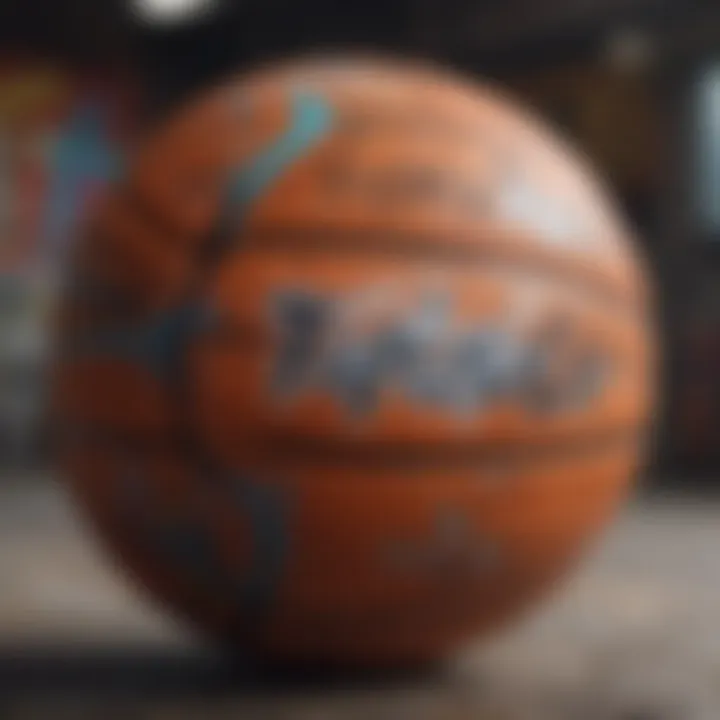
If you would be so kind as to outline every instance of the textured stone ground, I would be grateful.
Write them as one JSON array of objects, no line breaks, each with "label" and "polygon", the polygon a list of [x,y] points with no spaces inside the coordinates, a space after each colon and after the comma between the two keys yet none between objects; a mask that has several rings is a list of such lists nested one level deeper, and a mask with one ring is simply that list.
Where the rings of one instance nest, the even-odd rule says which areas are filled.
[{"label": "textured stone ground", "polygon": [[230,668],[131,592],[112,572],[79,527],[62,493],[48,483],[36,482],[22,487],[13,483],[0,490],[0,718],[69,718],[227,719],[240,717],[260,720],[719,720],[720,708],[720,502],[649,499],[629,509],[582,571],[536,614],[504,636],[472,648],[444,671],[384,681],[369,678],[252,680],[239,669]]}]

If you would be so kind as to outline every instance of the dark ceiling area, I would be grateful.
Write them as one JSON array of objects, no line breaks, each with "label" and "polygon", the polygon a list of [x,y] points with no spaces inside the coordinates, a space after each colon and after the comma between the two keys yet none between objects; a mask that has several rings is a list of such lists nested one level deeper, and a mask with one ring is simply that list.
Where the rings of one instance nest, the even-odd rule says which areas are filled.
[{"label": "dark ceiling area", "polygon": [[572,35],[587,37],[619,23],[640,24],[660,29],[676,27],[679,19],[705,13],[702,23],[707,24],[708,11],[719,17],[717,0],[443,0],[344,0],[218,0],[218,10],[200,25],[182,26],[178,29],[156,28],[133,21],[132,0],[4,0],[0,5],[0,39],[6,45],[44,46],[54,51],[74,53],[79,57],[126,50],[128,42],[161,47],[193,40],[200,43],[211,35],[231,43],[240,56],[254,57],[337,43],[354,43],[450,55],[459,59],[496,58]]},{"label": "dark ceiling area", "polygon": [[357,47],[405,53],[439,60],[492,76],[595,54],[612,30],[619,27],[650,32],[658,43],[680,56],[688,42],[694,51],[705,36],[709,47],[720,38],[720,4],[715,0],[442,0],[217,0],[219,9],[200,22],[175,27],[139,23],[133,16],[131,0],[4,0],[0,5],[0,40],[4,47],[56,55],[86,63],[113,63],[137,71],[160,106],[229,71],[263,59],[318,49]]}]

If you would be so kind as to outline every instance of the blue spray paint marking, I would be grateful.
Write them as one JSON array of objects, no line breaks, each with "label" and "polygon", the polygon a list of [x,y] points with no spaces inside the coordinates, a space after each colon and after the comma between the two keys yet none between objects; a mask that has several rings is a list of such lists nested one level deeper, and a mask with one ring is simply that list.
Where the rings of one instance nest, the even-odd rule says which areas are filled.
[{"label": "blue spray paint marking", "polygon": [[[330,130],[333,120],[333,109],[321,98],[301,94],[294,99],[291,124],[288,130],[266,149],[231,176],[219,225],[220,238],[228,238],[236,224],[240,224],[252,203],[259,197],[298,159],[310,149]],[[160,378],[169,366],[182,364],[179,356],[183,355],[191,336],[202,329],[202,309],[198,306],[186,306],[170,310],[165,315],[143,324],[128,328],[124,328],[79,344],[76,351],[106,355],[114,353],[117,357],[138,363]],[[86,127],[80,135],[85,138]],[[77,172],[79,178],[86,176]]]},{"label": "blue spray paint marking", "polygon": [[150,551],[169,563],[172,568],[197,591],[209,597],[234,601],[241,619],[252,628],[255,621],[268,611],[283,569],[289,546],[289,539],[286,527],[286,507],[281,493],[271,486],[258,484],[246,477],[223,481],[220,486],[227,494],[228,500],[236,504],[239,515],[249,523],[252,547],[250,568],[235,568],[224,562],[212,528],[213,519],[209,517],[178,519],[167,519],[162,513],[153,511],[149,488],[137,474],[123,483],[123,502],[119,503],[127,512],[135,537],[139,534],[142,542],[147,542]]},{"label": "blue spray paint marking", "polygon": [[212,593],[225,591],[224,569],[220,563],[210,528],[205,524],[188,519],[169,518],[157,508],[156,498],[152,496],[151,487],[141,474],[133,473],[132,477],[125,478],[122,487],[122,497],[118,498],[122,522],[132,530],[133,536],[146,550],[169,562],[174,570],[200,590]]},{"label": "blue spray paint marking", "polygon": [[107,333],[97,333],[90,339],[86,339],[77,343],[71,354],[82,357],[89,355],[123,360],[140,366],[153,374],[159,381],[170,382],[178,380],[189,343],[194,336],[201,332],[208,322],[209,314],[206,307],[198,303],[193,303],[180,306],[164,313],[141,325],[117,329]]},{"label": "blue spray paint marking", "polygon": [[251,566],[241,586],[239,596],[244,612],[252,617],[267,611],[282,575],[290,544],[290,540],[287,525],[287,513],[286,502],[280,491],[273,487],[255,484],[247,479],[242,479],[232,488],[240,506],[244,509],[250,524],[253,549]]},{"label": "blue spray paint marking", "polygon": [[236,227],[241,224],[252,204],[268,190],[277,179],[327,135],[333,126],[334,114],[332,107],[322,98],[312,95],[297,94],[293,99],[291,121],[288,130],[254,158],[231,174],[227,187],[225,200],[217,232],[220,238],[228,238]]},{"label": "blue spray paint marking", "polygon": [[[207,479],[214,492],[222,493],[237,504],[239,514],[249,522],[252,546],[250,567],[241,575],[222,563],[210,525],[212,518],[175,520],[157,527],[162,518],[152,511],[147,487],[132,479],[126,486],[129,518],[148,543],[183,574],[200,587],[222,596],[235,598],[242,616],[252,630],[254,620],[268,610],[283,572],[289,546],[286,501],[281,491],[271,486],[254,483],[248,478],[229,479],[220,473],[212,473]],[[296,161],[309,151],[333,126],[333,111],[323,99],[307,95],[299,95],[293,99],[291,126],[281,137],[231,176],[216,233],[221,242],[225,242],[242,223],[251,205]],[[209,315],[203,303],[195,302],[169,311],[144,323],[83,339],[73,350],[74,355],[105,355],[139,364],[161,380],[181,386],[187,348],[193,337],[207,326]],[[73,175],[84,177],[77,169]]]},{"label": "blue spray paint marking", "polygon": [[54,157],[53,177],[49,195],[44,235],[53,247],[59,248],[70,238],[76,221],[76,216],[86,190],[96,183],[112,181],[121,174],[123,167],[121,155],[107,139],[102,107],[89,105],[80,109],[72,118],[59,139]]}]

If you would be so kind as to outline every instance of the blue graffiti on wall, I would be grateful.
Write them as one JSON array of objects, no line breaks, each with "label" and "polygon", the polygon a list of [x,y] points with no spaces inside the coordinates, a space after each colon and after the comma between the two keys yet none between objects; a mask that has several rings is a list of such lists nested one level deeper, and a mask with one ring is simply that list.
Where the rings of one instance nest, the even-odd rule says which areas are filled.
[{"label": "blue graffiti on wall", "polygon": [[43,239],[52,254],[62,253],[69,242],[73,239],[93,191],[117,178],[122,170],[122,153],[110,136],[107,123],[107,107],[90,102],[77,109],[61,130],[51,159],[50,178],[44,221]]}]

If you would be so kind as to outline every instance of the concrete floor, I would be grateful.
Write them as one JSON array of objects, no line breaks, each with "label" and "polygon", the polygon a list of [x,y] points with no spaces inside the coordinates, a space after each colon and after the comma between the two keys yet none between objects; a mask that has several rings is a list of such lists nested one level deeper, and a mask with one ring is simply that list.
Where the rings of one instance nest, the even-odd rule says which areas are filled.
[{"label": "concrete floor", "polygon": [[713,501],[644,500],[628,510],[581,572],[540,610],[511,632],[473,648],[441,672],[382,681],[370,678],[339,679],[254,678],[230,666],[142,601],[113,573],[80,528],[63,493],[50,483],[7,484],[0,492],[0,720],[53,717],[71,720],[94,718],[308,720],[720,720],[720,504]]}]

